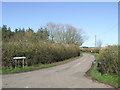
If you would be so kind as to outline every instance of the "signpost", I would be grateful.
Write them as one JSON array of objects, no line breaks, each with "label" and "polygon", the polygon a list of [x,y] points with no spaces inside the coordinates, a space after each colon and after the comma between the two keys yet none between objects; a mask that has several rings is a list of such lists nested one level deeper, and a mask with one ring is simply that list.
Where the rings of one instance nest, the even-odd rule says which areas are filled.
[{"label": "signpost", "polygon": [[22,63],[23,68],[25,64],[25,61],[23,61],[27,58],[25,57],[13,57],[13,58],[15,61],[15,69],[17,67],[19,63],[18,64],[18,60],[23,60]]}]

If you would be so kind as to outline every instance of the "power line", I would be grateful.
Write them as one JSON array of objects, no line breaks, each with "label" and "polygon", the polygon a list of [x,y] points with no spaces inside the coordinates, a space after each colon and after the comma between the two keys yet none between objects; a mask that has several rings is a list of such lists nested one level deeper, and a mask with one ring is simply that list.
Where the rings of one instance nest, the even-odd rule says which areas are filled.
[{"label": "power line", "polygon": [[119,25],[120,25],[120,23],[116,24],[112,27],[106,31],[105,31],[96,35],[95,36],[95,48],[96,46],[96,40],[97,42],[96,38],[97,35],[100,36],[98,35],[102,36],[105,35],[110,32],[114,29]]},{"label": "power line", "polygon": [[118,24],[115,24],[114,26],[107,30],[101,33],[98,34],[100,35],[104,35],[108,33],[118,26]]}]

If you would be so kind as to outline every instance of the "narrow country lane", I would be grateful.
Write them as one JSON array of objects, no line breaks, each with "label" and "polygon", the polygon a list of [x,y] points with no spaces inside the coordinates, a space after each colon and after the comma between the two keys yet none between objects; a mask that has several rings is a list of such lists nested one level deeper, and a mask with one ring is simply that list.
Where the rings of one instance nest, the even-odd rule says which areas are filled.
[{"label": "narrow country lane", "polygon": [[82,57],[78,59],[65,64],[52,67],[38,70],[34,71],[27,72],[16,74],[3,75],[2,78],[3,82],[2,83],[3,88],[111,88],[111,86],[103,84],[103,83],[96,82],[90,79],[85,77],[85,72],[87,72],[91,66],[93,60],[95,59],[93,55],[87,54],[83,54],[83,57]]}]

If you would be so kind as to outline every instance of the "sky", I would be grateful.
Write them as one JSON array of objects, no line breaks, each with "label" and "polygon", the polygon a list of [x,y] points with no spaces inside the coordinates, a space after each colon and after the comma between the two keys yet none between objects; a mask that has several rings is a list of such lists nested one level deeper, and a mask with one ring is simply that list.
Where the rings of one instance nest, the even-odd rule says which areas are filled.
[{"label": "sky", "polygon": [[94,47],[95,45],[95,34],[97,40],[101,40],[103,44],[102,45],[102,46],[119,44],[118,43],[118,3],[116,2],[2,2],[2,23],[3,25],[7,25],[9,28],[10,26],[13,31],[16,28],[26,28],[30,27],[36,32],[41,26],[45,26],[46,24],[46,23],[50,22],[66,24],[70,24],[75,27],[78,28],[82,29],[87,37],[88,37],[84,42],[82,46]]}]

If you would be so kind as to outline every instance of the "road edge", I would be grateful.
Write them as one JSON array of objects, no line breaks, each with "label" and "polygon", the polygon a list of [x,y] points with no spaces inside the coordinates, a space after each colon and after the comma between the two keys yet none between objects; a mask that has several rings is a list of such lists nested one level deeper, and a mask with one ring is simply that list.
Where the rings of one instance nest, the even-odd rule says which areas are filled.
[{"label": "road edge", "polygon": [[[89,79],[90,79],[95,82],[97,82],[108,85],[116,89],[120,88],[118,87],[116,87],[109,83],[98,80],[94,78],[90,75],[90,73],[94,66],[92,63],[90,69],[88,69],[87,73],[86,71],[84,76]],[[93,54],[92,53],[92,55],[93,55]]]},{"label": "road edge", "polygon": [[[7,73],[2,74],[4,73],[0,74],[0,75],[4,75],[17,74],[28,72],[35,71],[37,70],[49,68],[61,65],[69,63],[83,57],[85,55],[81,54],[80,56],[70,58],[63,61],[57,62],[55,65],[47,67],[41,67],[43,68],[39,67],[35,69],[31,70],[26,71],[28,70],[19,72]],[[53,64],[52,62],[51,64]],[[67,62],[67,60],[68,60],[68,61]],[[66,62],[65,63],[65,61],[66,61]]]}]

